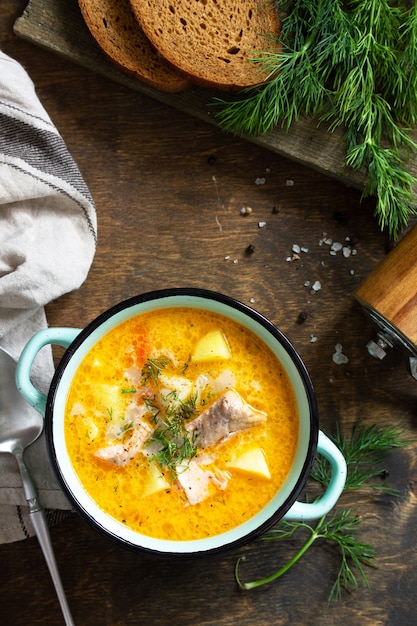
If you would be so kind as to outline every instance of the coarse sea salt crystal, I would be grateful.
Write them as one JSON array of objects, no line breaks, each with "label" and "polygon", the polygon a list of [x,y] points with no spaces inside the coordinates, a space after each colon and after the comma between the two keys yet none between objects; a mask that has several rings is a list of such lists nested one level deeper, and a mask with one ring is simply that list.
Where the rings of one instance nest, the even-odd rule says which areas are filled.
[{"label": "coarse sea salt crystal", "polygon": [[286,186],[294,186],[295,182],[294,184],[294,180],[290,179],[287,179],[286,182]]},{"label": "coarse sea salt crystal", "polygon": [[335,352],[332,357],[333,362],[339,365],[344,364],[349,362],[349,360],[347,356],[343,354],[342,349],[343,351],[342,345],[339,343],[335,345]]},{"label": "coarse sea salt crystal", "polygon": [[318,338],[316,337],[318,336],[312,335],[310,337],[310,342],[313,343],[317,342]]},{"label": "coarse sea salt crystal", "polygon": [[343,246],[343,244],[339,242],[333,242],[331,246],[331,250],[337,252],[341,250]]},{"label": "coarse sea salt crystal", "polygon": [[258,227],[260,228],[264,228],[266,226],[266,222],[265,221],[262,221],[258,222]]},{"label": "coarse sea salt crystal", "polygon": [[299,254],[301,250],[300,246],[297,244],[293,244],[292,248],[292,252],[297,253],[295,254]]},{"label": "coarse sea salt crystal", "polygon": [[320,290],[321,289],[321,285],[320,281],[317,280],[313,283],[312,288],[312,292],[314,293]]},{"label": "coarse sea salt crystal", "polygon": [[261,185],[265,184],[266,180],[267,179],[259,177],[255,179],[255,184],[257,185]]}]

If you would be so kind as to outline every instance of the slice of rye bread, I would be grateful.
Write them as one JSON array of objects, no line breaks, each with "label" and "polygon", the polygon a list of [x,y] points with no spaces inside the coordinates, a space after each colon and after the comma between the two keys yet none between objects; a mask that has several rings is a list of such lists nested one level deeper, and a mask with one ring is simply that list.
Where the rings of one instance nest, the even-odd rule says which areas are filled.
[{"label": "slice of rye bread", "polygon": [[186,89],[189,83],[185,76],[180,74],[172,68],[153,46],[143,31],[134,15],[128,0],[79,0],[79,6],[85,22],[92,35],[103,52],[120,70],[161,91],[170,92],[178,92]]},{"label": "slice of rye bread", "polygon": [[259,84],[268,78],[259,64],[250,61],[259,51],[276,53],[280,51],[278,37],[280,30],[280,22],[275,7],[267,0],[129,0],[134,12],[144,31],[154,46],[171,64],[190,78],[191,82],[203,86],[225,90],[235,90]]}]

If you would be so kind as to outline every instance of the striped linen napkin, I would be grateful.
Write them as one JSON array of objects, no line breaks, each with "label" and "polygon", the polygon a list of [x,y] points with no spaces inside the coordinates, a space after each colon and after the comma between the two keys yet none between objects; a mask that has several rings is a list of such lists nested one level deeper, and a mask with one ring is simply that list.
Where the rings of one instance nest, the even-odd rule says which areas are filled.
[{"label": "striped linen napkin", "polygon": [[[76,164],[69,153],[63,140],[37,97],[33,83],[24,68],[14,60],[0,51],[0,346],[5,349],[17,360],[24,345],[33,334],[47,325],[44,307],[47,303],[79,287],[86,278],[94,256],[96,245],[96,214],[93,200]],[[11,455],[0,454],[0,543],[16,541],[33,535],[16,461]],[[60,518],[60,511],[68,511],[70,506],[56,483],[47,458],[44,435],[27,450],[25,457],[30,473],[38,489],[40,501],[51,517]],[[42,348],[35,362],[33,372],[35,385],[42,391],[46,391],[53,374],[52,348]]]}]

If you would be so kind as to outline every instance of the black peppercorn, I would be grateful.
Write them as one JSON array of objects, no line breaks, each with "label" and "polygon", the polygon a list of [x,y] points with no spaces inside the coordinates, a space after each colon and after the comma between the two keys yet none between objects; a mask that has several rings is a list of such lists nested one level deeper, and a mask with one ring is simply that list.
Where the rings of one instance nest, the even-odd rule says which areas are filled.
[{"label": "black peppercorn", "polygon": [[303,311],[299,313],[297,320],[298,323],[300,324],[304,323],[307,319],[308,317],[308,313],[304,311]]}]

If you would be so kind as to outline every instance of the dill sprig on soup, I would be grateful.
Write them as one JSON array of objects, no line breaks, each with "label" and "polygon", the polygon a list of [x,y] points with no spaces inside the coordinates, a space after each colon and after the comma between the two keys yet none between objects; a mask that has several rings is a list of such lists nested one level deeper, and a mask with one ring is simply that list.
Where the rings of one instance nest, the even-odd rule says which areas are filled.
[{"label": "dill sprig on soup", "polygon": [[209,537],[228,531],[251,518],[271,500],[284,482],[292,466],[298,441],[299,419],[294,391],[282,364],[263,341],[243,325],[220,314],[195,308],[173,307],[142,313],[119,324],[100,339],[85,356],[73,377],[67,400],[65,416],[65,435],[69,456],[82,484],[101,509],[133,530],[155,538],[184,541]]}]

